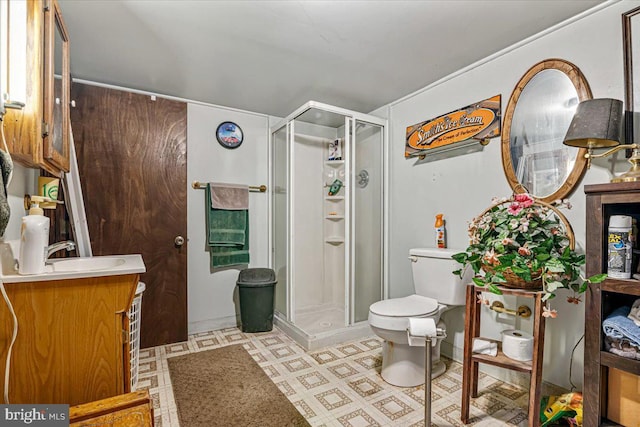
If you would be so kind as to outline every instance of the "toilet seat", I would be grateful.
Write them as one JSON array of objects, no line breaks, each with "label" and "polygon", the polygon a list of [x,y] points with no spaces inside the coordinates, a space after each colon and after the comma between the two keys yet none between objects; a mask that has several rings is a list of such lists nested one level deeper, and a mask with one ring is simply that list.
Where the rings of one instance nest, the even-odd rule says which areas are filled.
[{"label": "toilet seat", "polygon": [[439,303],[434,299],[414,294],[406,297],[389,299],[376,302],[370,306],[369,315],[370,326],[388,330],[403,331],[408,327],[408,317],[428,317],[439,312]]}]

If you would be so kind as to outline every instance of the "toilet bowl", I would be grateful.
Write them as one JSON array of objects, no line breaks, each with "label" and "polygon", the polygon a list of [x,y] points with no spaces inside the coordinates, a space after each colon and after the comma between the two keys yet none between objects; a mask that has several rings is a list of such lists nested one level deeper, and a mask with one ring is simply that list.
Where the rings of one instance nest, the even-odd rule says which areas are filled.
[{"label": "toilet bowl", "polygon": [[[470,282],[471,271],[466,271],[462,279],[451,273],[459,266],[450,256],[461,251],[448,249],[428,249],[411,249],[409,258],[412,262],[412,269],[416,294],[400,298],[396,298],[379,301],[371,305],[369,311],[369,324],[375,334],[384,340],[382,348],[382,363],[381,376],[387,382],[393,385],[403,387],[413,387],[424,383],[425,355],[424,341],[420,346],[409,346],[407,331],[409,324],[409,318],[432,318],[439,328],[446,332],[446,325],[440,318],[445,311],[465,303],[465,284]],[[445,365],[440,359],[440,349],[442,338],[433,340],[432,353],[432,379],[445,372]]]},{"label": "toilet bowl", "polygon": [[[424,383],[425,355],[424,342],[421,341],[421,346],[409,346],[407,331],[409,317],[420,318],[432,318],[439,328],[446,329],[444,323],[439,321],[441,313],[447,307],[439,304],[434,299],[417,295],[411,295],[407,297],[390,299],[377,302],[370,306],[369,317],[369,324],[376,335],[383,339],[381,376],[387,382],[393,385],[404,387],[413,387]],[[445,365],[440,359],[440,344],[443,339],[437,339],[432,349],[432,379],[445,372]]]}]

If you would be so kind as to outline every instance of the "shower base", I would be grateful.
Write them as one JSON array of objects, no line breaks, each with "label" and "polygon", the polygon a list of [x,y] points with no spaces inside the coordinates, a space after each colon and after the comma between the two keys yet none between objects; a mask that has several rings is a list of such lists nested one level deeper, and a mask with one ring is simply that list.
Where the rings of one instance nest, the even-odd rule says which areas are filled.
[{"label": "shower base", "polygon": [[303,330],[308,334],[313,335],[331,331],[345,326],[345,315],[343,307],[337,307],[329,305],[320,305],[296,310],[296,326]]},{"label": "shower base", "polygon": [[[360,322],[349,326],[344,326],[344,314],[343,310],[337,309],[332,309],[319,312],[310,312],[296,315],[296,324],[290,323],[281,313],[276,312],[274,317],[275,323],[279,328],[306,350],[316,350],[328,346],[352,340],[366,337],[374,335],[367,321]],[[330,322],[331,326],[327,326]]]}]

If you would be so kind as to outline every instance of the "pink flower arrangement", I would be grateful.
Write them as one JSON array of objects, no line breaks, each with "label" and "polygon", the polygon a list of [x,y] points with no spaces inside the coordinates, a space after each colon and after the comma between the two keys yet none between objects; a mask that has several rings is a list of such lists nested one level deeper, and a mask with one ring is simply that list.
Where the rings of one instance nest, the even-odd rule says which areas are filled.
[{"label": "pink flower arrangement", "polygon": [[[544,292],[543,301],[554,297],[557,290],[564,288],[574,292],[568,299],[570,303],[580,303],[579,294],[584,293],[590,283],[600,283],[607,275],[597,275],[587,278],[582,276],[580,267],[585,263],[585,255],[576,253],[571,246],[568,232],[569,226],[562,222],[561,215],[555,206],[539,202],[528,194],[515,194],[509,199],[494,199],[494,204],[470,223],[469,228],[470,245],[464,252],[452,256],[459,264],[471,266],[476,274],[472,281],[479,286],[487,286],[490,291],[500,294],[499,286],[509,286],[519,282],[524,282],[530,287],[535,287],[537,282]],[[547,309],[544,316],[553,317],[558,313]],[[455,274],[461,274],[461,270],[456,270]],[[569,205],[565,201],[559,205]]]}]

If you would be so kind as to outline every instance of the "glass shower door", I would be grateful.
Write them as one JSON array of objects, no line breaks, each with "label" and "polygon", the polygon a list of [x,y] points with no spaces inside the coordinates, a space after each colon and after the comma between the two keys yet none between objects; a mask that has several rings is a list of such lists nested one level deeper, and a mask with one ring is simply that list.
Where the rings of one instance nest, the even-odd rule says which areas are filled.
[{"label": "glass shower door", "polygon": [[287,138],[288,124],[273,132],[272,139],[272,223],[272,246],[273,266],[278,282],[275,288],[275,310],[287,317],[288,313],[287,293],[288,283],[287,265],[288,253],[288,235],[287,231],[288,217],[287,205],[288,201],[288,149]]},{"label": "glass shower door", "polygon": [[382,300],[383,292],[384,186],[384,167],[383,163],[384,143],[384,126],[354,119],[353,131],[352,156],[352,225],[352,316],[351,323],[367,321],[370,304]]}]

